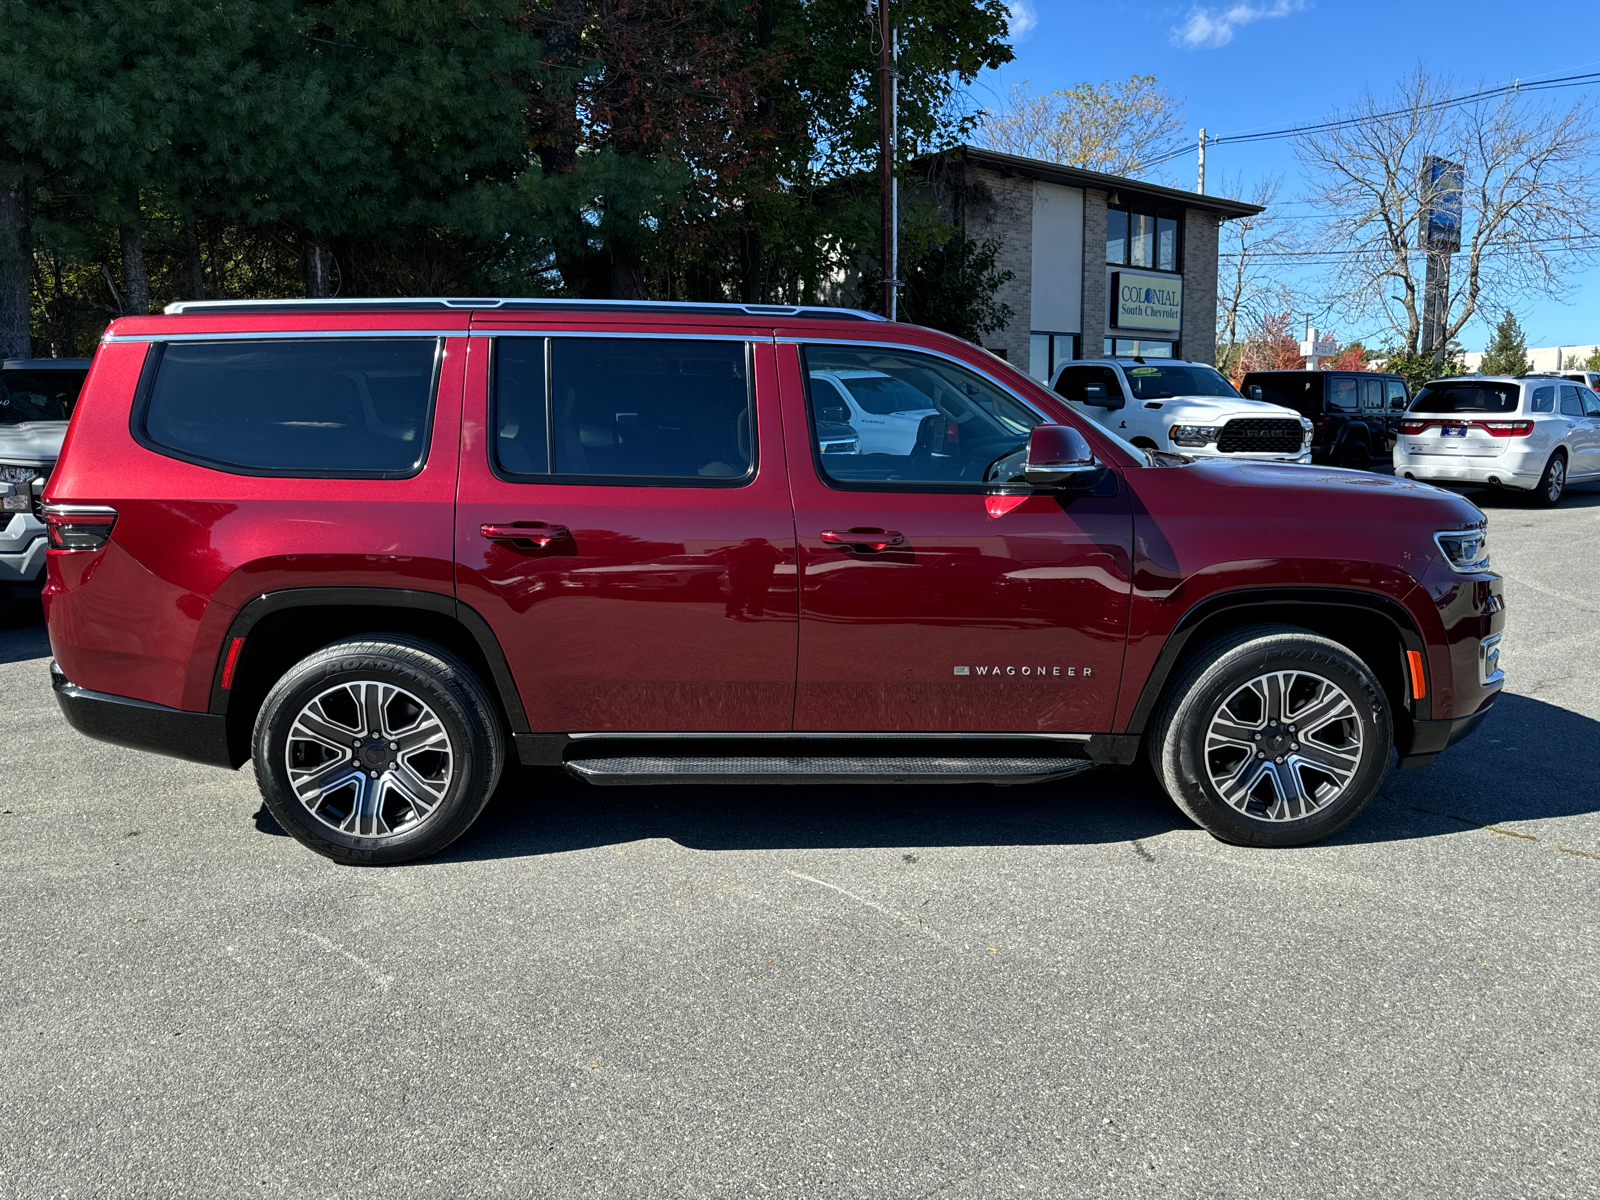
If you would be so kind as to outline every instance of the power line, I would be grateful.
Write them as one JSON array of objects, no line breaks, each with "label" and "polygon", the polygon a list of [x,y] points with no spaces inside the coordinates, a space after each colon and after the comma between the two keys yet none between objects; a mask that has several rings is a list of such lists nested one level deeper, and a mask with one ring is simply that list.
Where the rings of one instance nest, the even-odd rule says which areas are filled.
[{"label": "power line", "polygon": [[[1600,72],[1589,72],[1575,75],[1526,82],[1518,80],[1506,85],[1412,107],[1260,132],[1207,138],[1208,147],[1223,144],[1239,144],[1281,139],[1342,128],[1372,120],[1380,120],[1413,112],[1456,107],[1509,94],[1590,86],[1600,81]],[[1142,163],[1142,167],[1152,167],[1182,157],[1197,150],[1196,146],[1185,146]]]}]

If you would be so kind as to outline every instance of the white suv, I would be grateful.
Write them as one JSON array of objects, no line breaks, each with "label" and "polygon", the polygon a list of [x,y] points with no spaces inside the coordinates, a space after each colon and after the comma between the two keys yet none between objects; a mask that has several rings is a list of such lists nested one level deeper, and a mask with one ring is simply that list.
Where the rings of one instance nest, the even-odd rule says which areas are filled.
[{"label": "white suv", "polygon": [[1077,410],[1137,446],[1193,456],[1282,461],[1310,464],[1313,423],[1294,410],[1242,396],[1226,378],[1209,365],[1172,359],[1151,360],[1134,358],[1073,361],[1059,367],[1050,386]]},{"label": "white suv", "polygon": [[1537,504],[1554,505],[1570,482],[1600,478],[1600,397],[1585,385],[1547,376],[1458,378],[1432,381],[1419,392],[1403,420],[1394,455],[1394,473],[1403,477],[1443,484],[1479,484],[1529,491]]},{"label": "white suv", "polygon": [[837,396],[837,404],[829,404],[831,398],[814,391],[813,400],[821,417],[849,424],[857,434],[857,453],[906,456],[912,453],[923,418],[937,413],[927,396],[908,383],[877,371],[862,370],[820,370],[809,373],[815,389],[819,383],[829,386]]}]

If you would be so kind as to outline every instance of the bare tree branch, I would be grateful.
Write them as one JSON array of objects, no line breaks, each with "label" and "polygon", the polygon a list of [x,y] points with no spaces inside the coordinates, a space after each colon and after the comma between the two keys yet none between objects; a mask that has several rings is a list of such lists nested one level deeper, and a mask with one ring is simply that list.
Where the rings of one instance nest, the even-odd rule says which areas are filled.
[{"label": "bare tree branch", "polygon": [[[1580,103],[1559,111],[1516,92],[1465,105],[1444,104],[1452,95],[1450,82],[1418,71],[1401,84],[1398,97],[1381,100],[1366,92],[1354,108],[1355,123],[1301,137],[1297,152],[1313,184],[1309,198],[1330,215],[1319,233],[1316,249],[1342,256],[1329,299],[1354,321],[1379,317],[1391,327],[1403,353],[1440,356],[1480,309],[1514,308],[1531,296],[1556,296],[1571,275],[1589,264],[1600,247],[1600,183],[1594,160],[1600,141],[1591,105]],[[1434,199],[1423,161],[1434,155],[1463,166],[1461,248],[1453,254],[1427,247],[1427,220]],[[1447,258],[1451,279],[1435,344],[1424,345],[1424,283],[1429,254]]]},{"label": "bare tree branch", "polygon": [[[1219,228],[1217,339],[1220,370],[1230,372],[1251,332],[1273,315],[1298,308],[1295,290],[1283,279],[1281,268],[1271,265],[1271,257],[1296,252],[1296,242],[1274,210],[1282,180],[1271,176],[1246,189],[1242,176],[1222,178],[1218,194],[1265,207],[1266,212],[1227,220]],[[1268,255],[1268,265],[1260,260]]]},{"label": "bare tree branch", "polygon": [[1185,124],[1181,101],[1158,85],[1153,75],[1135,75],[1124,81],[1106,81],[1098,85],[1088,83],[1042,94],[1031,93],[1026,82],[1012,90],[998,113],[986,115],[974,138],[980,144],[1002,152],[1126,176],[1138,175],[1146,163],[1164,156],[1178,147]]}]

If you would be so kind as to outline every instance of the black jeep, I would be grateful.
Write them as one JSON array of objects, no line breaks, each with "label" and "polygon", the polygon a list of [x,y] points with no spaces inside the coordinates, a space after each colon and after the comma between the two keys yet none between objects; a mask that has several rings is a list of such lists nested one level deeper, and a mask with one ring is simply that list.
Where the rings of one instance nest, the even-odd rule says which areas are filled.
[{"label": "black jeep", "polygon": [[[1405,380],[1398,374],[1311,370],[1249,371],[1242,380],[1243,394],[1296,410],[1313,421],[1312,446],[1313,461],[1357,469],[1368,469],[1375,460],[1388,462],[1398,436],[1400,421],[1410,402]],[[1258,398],[1251,390],[1253,386],[1261,389]]]}]

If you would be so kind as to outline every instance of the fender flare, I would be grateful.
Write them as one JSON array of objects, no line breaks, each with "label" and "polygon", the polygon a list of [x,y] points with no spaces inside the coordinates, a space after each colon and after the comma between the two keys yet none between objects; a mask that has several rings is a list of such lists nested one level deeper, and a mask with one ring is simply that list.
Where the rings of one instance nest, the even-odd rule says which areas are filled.
[{"label": "fender flare", "polygon": [[211,714],[226,715],[230,693],[221,686],[229,647],[239,638],[246,638],[263,617],[287,610],[312,607],[386,607],[427,611],[455,620],[471,635],[486,661],[512,733],[529,733],[527,718],[513,676],[501,646],[487,621],[473,608],[446,594],[419,590],[354,587],[291,588],[259,595],[237,611],[219,648],[208,709]]},{"label": "fender flare", "polygon": [[1429,720],[1433,690],[1426,648],[1415,620],[1402,604],[1390,597],[1351,589],[1310,586],[1303,587],[1251,588],[1226,591],[1202,599],[1188,609],[1173,628],[1144,683],[1124,734],[1141,737],[1170,675],[1201,625],[1220,614],[1260,608],[1282,609],[1291,606],[1340,607],[1357,609],[1385,617],[1395,628],[1404,650],[1421,652],[1426,688],[1426,698],[1412,701],[1410,716],[1415,720]]}]

